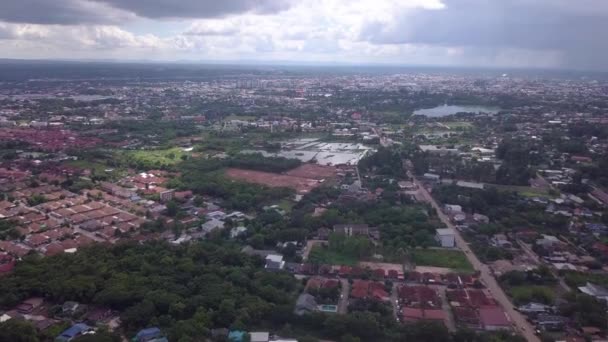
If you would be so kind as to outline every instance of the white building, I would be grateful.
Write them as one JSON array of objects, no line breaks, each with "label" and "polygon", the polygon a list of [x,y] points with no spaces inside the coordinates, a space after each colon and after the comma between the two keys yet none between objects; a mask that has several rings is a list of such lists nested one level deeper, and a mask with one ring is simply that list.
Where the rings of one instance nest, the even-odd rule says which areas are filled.
[{"label": "white building", "polygon": [[455,233],[453,229],[449,228],[446,228],[442,229],[436,229],[436,234],[435,238],[438,243],[439,243],[441,247],[451,248],[455,247]]},{"label": "white building", "polygon": [[271,254],[265,257],[266,264],[265,267],[268,270],[273,270],[275,271],[280,270],[284,268],[285,262],[282,255],[276,254]]},{"label": "white building", "polygon": [[451,213],[461,213],[462,211],[462,206],[458,205],[447,204],[446,203],[444,207],[446,212]]}]

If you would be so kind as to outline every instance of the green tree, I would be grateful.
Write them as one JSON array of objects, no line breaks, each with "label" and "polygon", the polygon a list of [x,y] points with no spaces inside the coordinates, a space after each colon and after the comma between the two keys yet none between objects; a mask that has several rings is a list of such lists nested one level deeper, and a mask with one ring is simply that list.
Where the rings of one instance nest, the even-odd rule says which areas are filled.
[{"label": "green tree", "polygon": [[26,321],[15,319],[11,319],[5,322],[0,323],[0,341],[21,342],[38,342],[39,340],[37,335],[36,328],[30,323]]}]

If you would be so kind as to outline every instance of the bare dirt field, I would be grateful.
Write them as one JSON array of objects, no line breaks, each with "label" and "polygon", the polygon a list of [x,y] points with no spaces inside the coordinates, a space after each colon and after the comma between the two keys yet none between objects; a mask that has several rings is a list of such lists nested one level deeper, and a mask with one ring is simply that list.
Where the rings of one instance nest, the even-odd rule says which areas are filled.
[{"label": "bare dirt field", "polygon": [[304,178],[311,179],[319,180],[332,178],[336,176],[336,168],[331,166],[324,166],[316,164],[304,164],[296,168],[285,173],[286,175]]},{"label": "bare dirt field", "polygon": [[404,269],[402,264],[387,263],[377,262],[359,262],[359,266],[364,268],[377,269],[382,269],[387,272],[391,270],[398,271],[396,272],[403,273]]},{"label": "bare dirt field", "polygon": [[295,189],[300,195],[308,192],[321,184],[319,180],[289,175],[249,170],[230,168],[226,170],[226,174],[229,178],[242,181],[259,184],[271,187],[285,187]]}]

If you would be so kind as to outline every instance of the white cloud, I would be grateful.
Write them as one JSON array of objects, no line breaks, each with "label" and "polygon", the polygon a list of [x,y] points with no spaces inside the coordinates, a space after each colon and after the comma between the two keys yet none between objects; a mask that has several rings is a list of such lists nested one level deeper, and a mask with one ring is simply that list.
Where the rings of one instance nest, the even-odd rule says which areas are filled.
[{"label": "white cloud", "polygon": [[[160,32],[154,25],[159,19],[146,19],[133,33],[119,24],[81,24],[67,21],[57,25],[37,25],[0,22],[0,43],[4,44],[0,57],[142,58],[172,60],[183,59],[202,60],[209,59],[277,61],[372,62],[402,64],[431,64],[476,66],[555,67],[568,65],[586,66],[604,63],[601,58],[608,49],[599,34],[586,34],[595,27],[608,27],[600,20],[608,16],[608,3],[597,0],[581,0],[574,3],[568,0],[512,0],[506,1],[478,0],[278,0],[261,8],[255,0],[230,0],[224,3],[158,0],[142,3],[134,1],[94,0],[93,6],[111,6],[113,18],[120,14],[158,18],[188,17],[205,19],[180,20],[178,32]],[[597,61],[591,59],[588,54],[579,50],[599,45]],[[70,13],[89,12],[92,7],[70,8]],[[56,0],[65,5],[91,0]],[[554,31],[563,26],[558,35],[543,29],[544,25]],[[198,12],[210,9],[206,16]],[[579,18],[589,18],[582,23]],[[160,13],[167,7],[167,14]],[[44,23],[44,17],[36,16]]]}]

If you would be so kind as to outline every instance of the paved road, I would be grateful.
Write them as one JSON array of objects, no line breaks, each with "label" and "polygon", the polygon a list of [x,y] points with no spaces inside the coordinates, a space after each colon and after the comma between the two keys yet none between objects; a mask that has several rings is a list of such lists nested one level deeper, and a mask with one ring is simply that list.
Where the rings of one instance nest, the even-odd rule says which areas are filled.
[{"label": "paved road", "polygon": [[390,300],[395,320],[399,321],[400,323],[399,315],[398,296],[398,292],[397,288],[399,284],[398,282],[393,282],[393,286],[391,290]]},{"label": "paved road", "polygon": [[347,279],[340,279],[342,289],[341,290],[341,295],[340,299],[338,303],[338,313],[341,314],[346,314],[348,310],[348,302],[350,285]]},{"label": "paved road", "polygon": [[455,238],[457,246],[464,252],[468,259],[475,269],[480,271],[480,280],[490,292],[494,298],[503,308],[508,315],[515,328],[518,333],[525,337],[528,342],[540,342],[540,340],[534,333],[534,327],[528,322],[524,316],[514,309],[513,305],[502,289],[498,284],[491,272],[488,266],[480,262],[449,218],[445,215],[438,204],[426,189],[417,179],[413,178],[414,182],[418,187],[421,195],[430,204],[435,208],[439,217],[447,227],[452,228],[455,232]]},{"label": "paved road", "polygon": [[84,230],[80,228],[74,228],[74,232],[88,237],[97,242],[111,242],[112,244],[112,241],[109,241],[103,238],[98,236],[91,232]]},{"label": "paved road", "polygon": [[[517,242],[520,247],[524,252],[525,253],[539,265],[544,264],[544,262],[539,258],[537,254],[532,251],[532,250],[527,244],[520,240],[515,241]],[[565,283],[564,279],[560,276],[556,270],[548,265],[550,271],[555,278],[558,279],[560,285],[565,292],[570,292],[571,290],[569,286]]]},{"label": "paved road", "polygon": [[315,245],[321,245],[326,243],[326,241],[320,240],[308,240],[306,245],[303,251],[302,256],[303,261],[306,261],[312,249]]},{"label": "paved road", "polygon": [[455,321],[452,310],[450,310],[449,302],[446,295],[446,291],[447,287],[445,286],[434,286],[436,287],[430,286],[437,291],[441,299],[442,303],[442,307],[443,311],[447,314],[445,323],[448,330],[453,332],[457,330]]}]

